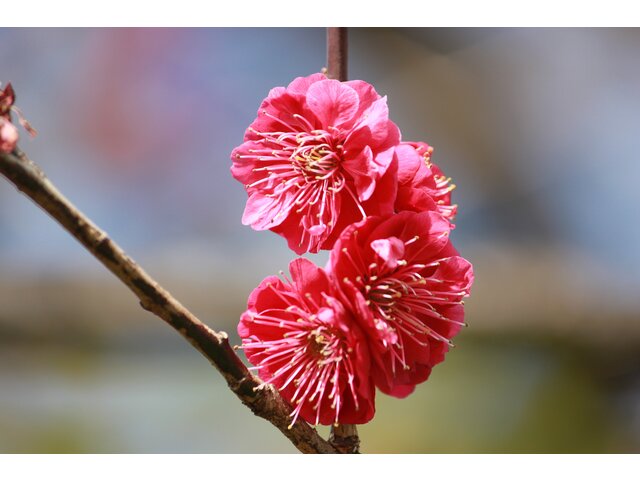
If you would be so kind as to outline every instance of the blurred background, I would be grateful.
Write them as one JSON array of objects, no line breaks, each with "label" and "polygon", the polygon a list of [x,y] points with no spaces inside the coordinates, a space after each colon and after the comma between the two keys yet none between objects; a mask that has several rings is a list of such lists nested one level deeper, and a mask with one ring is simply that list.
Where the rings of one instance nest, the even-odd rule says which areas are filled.
[{"label": "blurred background", "polygon": [[[461,253],[475,264],[476,282],[467,306],[468,324],[445,362],[405,401],[379,395],[375,420],[360,428],[364,452],[640,452],[640,161],[640,30],[634,29],[350,29],[349,78],[366,80],[388,97],[391,118],[400,126],[405,140],[424,140],[435,146],[434,160],[454,181],[459,213],[452,239]],[[324,29],[0,29],[0,81],[14,83],[20,108],[40,133],[33,141],[23,134],[22,148],[40,165],[59,188],[186,306],[214,328],[227,331],[238,344],[235,328],[249,292],[266,276],[286,268],[293,256],[281,238],[269,232],[255,232],[239,223],[247,194],[229,173],[230,155],[269,89],[320,70],[326,62]],[[133,295],[57,225],[3,179],[0,183],[0,453],[106,452],[295,452],[282,434],[241,405],[204,358],[161,321],[141,309]],[[328,257],[311,256],[321,265]]]}]

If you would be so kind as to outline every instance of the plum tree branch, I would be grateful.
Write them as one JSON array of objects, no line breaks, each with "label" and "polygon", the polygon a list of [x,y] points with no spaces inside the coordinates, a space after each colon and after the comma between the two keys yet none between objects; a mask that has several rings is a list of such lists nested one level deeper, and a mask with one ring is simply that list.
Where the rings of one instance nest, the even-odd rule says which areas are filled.
[{"label": "plum tree branch", "polygon": [[22,192],[34,201],[75,238],[98,260],[129,288],[138,298],[142,307],[159,317],[176,330],[211,362],[223,376],[236,396],[257,415],[273,423],[302,453],[340,453],[338,449],[320,437],[316,430],[304,422],[298,421],[289,429],[291,408],[272,386],[264,384],[249,371],[230,345],[226,333],[212,330],[176,300],[169,292],[164,289],[132,259],[103,231],[66,199],[48,179],[42,170],[21,151],[16,150],[12,153],[0,153],[0,172]]},{"label": "plum tree branch", "polygon": [[327,77],[341,81],[346,81],[348,77],[348,31],[346,27],[329,27],[327,30]]},{"label": "plum tree branch", "polygon": [[349,454],[355,454],[359,453],[360,443],[356,425],[350,424],[341,424],[336,426],[332,426],[329,439],[329,443],[335,447],[340,453]]}]

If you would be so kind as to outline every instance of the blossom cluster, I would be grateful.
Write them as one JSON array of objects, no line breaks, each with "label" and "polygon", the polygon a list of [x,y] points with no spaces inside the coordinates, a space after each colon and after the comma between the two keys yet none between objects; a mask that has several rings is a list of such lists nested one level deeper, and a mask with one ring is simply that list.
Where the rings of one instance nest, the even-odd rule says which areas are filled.
[{"label": "blossom cluster", "polygon": [[322,269],[304,257],[292,260],[288,275],[267,277],[251,294],[237,329],[247,356],[263,381],[273,384],[293,407],[292,424],[299,418],[314,424],[362,424],[374,417],[376,390],[402,399],[428,378],[434,366],[443,361],[453,338],[464,325],[464,298],[469,294],[474,275],[471,264],[459,255],[449,239],[458,206],[451,204],[452,183],[431,160],[433,148],[424,142],[402,142],[399,128],[390,120],[386,97],[382,97],[365,81],[339,82],[318,73],[271,90],[246,132],[244,142],[232,151],[232,175],[245,186],[249,198],[241,221],[256,230],[270,230],[284,237],[296,255],[330,249],[329,263]]}]

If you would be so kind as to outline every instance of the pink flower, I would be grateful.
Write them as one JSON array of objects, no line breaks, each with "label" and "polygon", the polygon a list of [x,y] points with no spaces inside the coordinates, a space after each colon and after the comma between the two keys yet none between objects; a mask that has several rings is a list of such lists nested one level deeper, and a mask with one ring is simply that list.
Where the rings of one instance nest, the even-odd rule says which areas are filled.
[{"label": "pink flower", "polygon": [[375,388],[370,378],[370,357],[363,333],[341,302],[330,294],[330,281],[325,272],[307,259],[299,258],[290,263],[291,280],[284,281],[274,276],[266,278],[250,295],[247,310],[241,317],[238,332],[249,361],[257,367],[260,378],[278,388],[283,398],[294,406],[292,424],[300,417],[310,423],[325,425],[335,423],[358,424],[368,422],[374,415]]},{"label": "pink flower", "polygon": [[451,183],[451,179],[444,176],[440,168],[430,160],[434,148],[423,142],[402,142],[396,149],[399,160],[398,175],[398,192],[395,205],[395,211],[402,211],[406,210],[416,212],[432,210],[437,210],[448,219],[453,221],[457,212],[457,205],[451,205],[451,191],[456,187]]},{"label": "pink flower", "polygon": [[400,131],[388,118],[386,99],[379,96],[371,85],[362,81],[341,82],[328,79],[321,73],[297,78],[286,87],[273,88],[260,107],[257,117],[245,133],[245,142],[232,152],[232,175],[244,184],[249,196],[241,222],[258,230],[270,230],[286,238],[291,249],[299,254],[331,248],[339,234],[349,225],[369,215],[388,215],[392,213],[396,190],[396,162],[393,149],[400,141]]},{"label": "pink flower", "polygon": [[404,397],[413,391],[415,385],[427,380],[433,366],[442,361],[451,344],[451,340],[464,324],[463,298],[469,294],[473,278],[472,265],[460,256],[448,240],[450,225],[439,213],[432,211],[419,213],[404,211],[387,218],[372,217],[351,226],[342,234],[331,252],[328,269],[337,288],[343,291],[342,300],[350,303],[362,327],[368,335],[373,360],[372,375],[376,384],[383,392],[399,397]]},{"label": "pink flower", "polygon": [[19,123],[26,129],[31,136],[35,136],[36,132],[26,120],[19,109],[14,106],[15,98],[15,93],[11,84],[8,82],[4,89],[0,89],[0,152],[11,153],[16,147],[19,137],[18,131],[15,126],[11,123],[11,111],[15,112],[18,116]]},{"label": "pink flower", "polygon": [[15,148],[17,144],[19,137],[18,131],[14,125],[8,120],[2,116],[0,116],[0,152],[11,153]]},{"label": "pink flower", "polygon": [[11,118],[10,113],[15,99],[15,95],[11,85],[9,82],[4,89],[0,89],[0,152],[11,153],[15,148],[19,137],[18,132],[14,125],[11,122]]}]

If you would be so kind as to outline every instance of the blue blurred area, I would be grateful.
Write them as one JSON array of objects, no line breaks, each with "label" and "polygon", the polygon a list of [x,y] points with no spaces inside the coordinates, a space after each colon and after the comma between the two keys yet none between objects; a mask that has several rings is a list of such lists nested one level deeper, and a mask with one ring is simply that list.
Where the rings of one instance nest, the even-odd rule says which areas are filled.
[{"label": "blue blurred area", "polygon": [[[0,62],[3,79],[11,80],[18,91],[18,103],[41,132],[36,141],[23,144],[69,197],[129,248],[146,249],[195,238],[233,244],[238,241],[254,243],[255,237],[238,225],[245,193],[229,176],[229,156],[271,86],[288,82],[291,78],[320,69],[323,48],[323,30],[130,30],[126,29],[76,30],[2,30],[0,34]],[[27,257],[36,264],[64,264],[77,255],[77,248],[59,229],[5,187],[2,192],[3,203],[0,242],[3,258]],[[291,53],[284,55],[291,42],[298,46]]]},{"label": "blue blurred area", "polygon": [[[640,97],[637,93],[640,63],[635,60],[638,33],[634,30],[536,29],[489,30],[447,52],[428,49],[438,31],[422,38],[419,31],[352,30],[351,77],[367,79],[388,96],[392,115],[407,139],[424,139],[436,145],[436,158],[459,186],[454,199],[462,205],[456,239],[462,246],[479,239],[561,244],[580,249],[640,283],[640,249],[628,247],[640,241],[640,223],[633,221],[638,197],[634,184],[640,173],[634,154],[639,148]],[[324,32],[320,29],[73,29],[4,29],[0,31],[0,61],[3,79],[15,84],[20,106],[40,131],[38,138],[23,145],[67,194],[124,244],[139,249],[194,238],[255,245],[256,234],[238,226],[245,193],[229,176],[229,153],[240,141],[259,104],[271,87],[288,83],[293,77],[318,71],[324,63]],[[78,251],[65,235],[28,205],[4,188],[0,235],[1,255],[6,259],[29,252],[35,262],[66,264]],[[393,44],[405,41],[412,47],[392,56]],[[456,32],[447,31],[444,42]]]},{"label": "blue blurred area", "polygon": [[[406,140],[425,140],[435,147],[434,161],[455,181],[454,201],[460,206],[453,242],[474,263],[477,279],[466,313],[471,327],[461,335],[461,346],[405,404],[381,396],[377,419],[363,428],[371,451],[631,451],[640,447],[640,298],[640,223],[639,218],[640,76],[639,29],[350,29],[350,78],[367,80],[389,99],[390,113]],[[283,240],[269,232],[255,232],[239,223],[247,194],[229,173],[231,150],[239,144],[260,103],[271,88],[320,70],[326,61],[324,29],[243,29],[0,29],[0,81],[14,84],[18,105],[40,133],[35,140],[22,136],[21,146],[67,196],[205,321],[232,333],[248,293],[264,277],[283,269],[292,257]],[[14,439],[0,433],[1,451],[259,451],[263,440],[277,452],[290,447],[265,425],[249,442],[246,435],[224,442],[234,428],[229,420],[217,434],[204,428],[216,415],[179,416],[156,430],[148,427],[187,405],[202,413],[207,405],[197,395],[226,398],[211,409],[230,409],[244,431],[253,431],[255,419],[218,384],[203,387],[214,371],[167,329],[145,316],[128,293],[67,234],[6,182],[0,184],[0,430],[17,432]],[[105,418],[131,418],[113,430],[63,406],[86,403],[95,404]],[[86,382],[70,384],[79,365],[86,365]],[[151,375],[153,395],[146,396],[139,380]],[[159,361],[172,380],[153,374]],[[184,444],[169,435],[182,427]],[[177,380],[185,370],[197,369],[190,378]],[[138,365],[120,378],[128,361]],[[323,265],[326,253],[313,259]],[[601,437],[588,439],[589,429]]]}]

